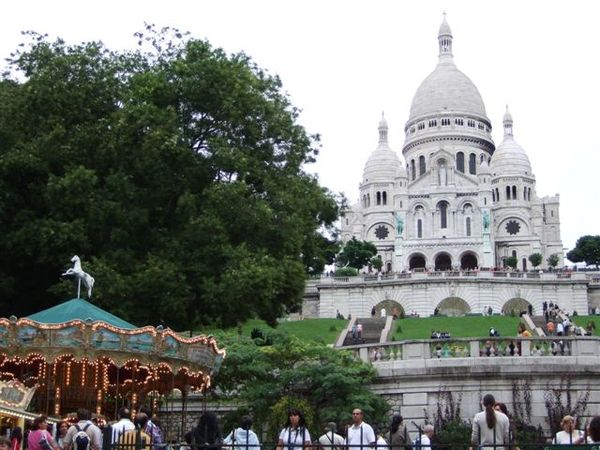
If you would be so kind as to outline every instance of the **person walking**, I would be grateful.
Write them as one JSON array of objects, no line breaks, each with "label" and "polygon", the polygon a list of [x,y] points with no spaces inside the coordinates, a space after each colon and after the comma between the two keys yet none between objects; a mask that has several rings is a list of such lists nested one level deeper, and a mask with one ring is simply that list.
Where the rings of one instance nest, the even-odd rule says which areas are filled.
[{"label": "person walking", "polygon": [[285,426],[281,431],[279,435],[278,444],[276,450],[299,450],[311,446],[311,439],[309,431],[308,431],[303,413],[298,408],[291,408],[288,413],[288,418]]},{"label": "person walking", "polygon": [[364,417],[364,413],[361,409],[357,408],[352,411],[352,426],[348,427],[346,434],[345,444],[348,448],[348,450],[363,450],[367,447],[373,447],[376,442],[376,437],[373,429],[370,425],[363,421]]},{"label": "person walking", "polygon": [[77,410],[77,424],[70,426],[64,440],[65,449],[70,450],[82,450],[77,448],[75,440],[75,436],[82,432],[83,432],[89,437],[89,450],[100,450],[102,445],[102,434],[100,429],[92,421],[92,415],[90,411],[84,408]]},{"label": "person walking", "polygon": [[477,413],[474,417],[472,426],[471,443],[473,448],[479,448],[485,450],[504,450],[504,446],[509,444],[509,420],[507,416],[500,412],[494,410],[494,406],[496,402],[492,394],[486,394],[483,398],[483,402],[484,411]]}]

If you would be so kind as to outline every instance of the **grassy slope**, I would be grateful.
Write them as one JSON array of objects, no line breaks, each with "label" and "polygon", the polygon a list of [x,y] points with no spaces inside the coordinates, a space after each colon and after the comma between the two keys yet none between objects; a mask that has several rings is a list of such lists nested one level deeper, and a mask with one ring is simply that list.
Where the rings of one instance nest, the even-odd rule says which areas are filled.
[{"label": "grassy slope", "polygon": [[[490,327],[494,327],[499,331],[501,336],[516,336],[520,319],[516,317],[502,316],[476,316],[474,317],[445,317],[407,318],[398,320],[393,324],[394,340],[429,339],[431,334],[432,330],[448,331],[452,337],[483,337],[488,336]],[[277,329],[299,337],[303,340],[315,340],[329,344],[333,344],[341,332],[347,325],[347,320],[329,319],[307,319],[300,321],[285,321],[280,323]],[[242,325],[242,334],[247,337],[255,327],[267,331],[271,328],[260,320],[253,319]],[[577,324],[585,327],[589,321],[594,321],[596,325],[595,335],[600,335],[600,316],[579,316],[574,318]],[[202,329],[201,334],[218,334],[217,330]],[[238,333],[235,328],[226,331],[233,333]]]}]

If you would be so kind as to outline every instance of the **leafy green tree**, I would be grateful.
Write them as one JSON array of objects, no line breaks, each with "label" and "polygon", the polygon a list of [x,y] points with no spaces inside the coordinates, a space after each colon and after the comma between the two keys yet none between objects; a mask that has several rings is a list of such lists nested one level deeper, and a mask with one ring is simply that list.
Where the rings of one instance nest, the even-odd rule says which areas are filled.
[{"label": "leafy green tree", "polygon": [[549,256],[546,261],[549,267],[555,268],[558,264],[560,262],[560,258],[558,254],[553,254]]},{"label": "leafy green tree", "polygon": [[570,261],[575,263],[580,262],[584,262],[588,265],[594,265],[598,266],[600,263],[600,235],[586,235],[581,237],[577,240],[575,248],[568,252],[566,256]]},{"label": "leafy green tree", "polygon": [[542,262],[543,260],[543,255],[540,253],[534,253],[530,255],[528,259],[534,268],[539,266]]},{"label": "leafy green tree", "polygon": [[370,263],[372,259],[377,253],[377,249],[374,244],[366,241],[359,241],[354,237],[346,243],[337,258],[336,264],[341,267],[347,266],[355,268],[359,270]]},{"label": "leafy green tree", "polygon": [[505,265],[514,269],[516,269],[518,262],[518,261],[517,257],[513,256],[511,256],[505,259]]},{"label": "leafy green tree", "polygon": [[163,323],[176,328],[190,328],[205,323],[231,325],[255,315],[273,324],[279,316],[300,306],[307,273],[320,273],[338,251],[334,223],[339,214],[338,199],[303,169],[318,155],[318,137],[309,135],[297,122],[298,112],[283,92],[280,80],[261,69],[244,53],[229,55],[207,43],[168,29],[157,33],[151,26],[136,35],[141,45],[137,51],[116,53],[95,42],[71,46],[60,40],[49,42],[44,36],[28,33],[29,41],[13,55],[0,83],[0,304],[6,315],[23,316],[74,296],[73,280],[58,280],[73,254],[81,256],[85,270],[95,277],[94,303],[139,325]]},{"label": "leafy green tree", "polygon": [[379,255],[372,257],[370,261],[371,266],[378,272],[381,271],[381,270],[383,266],[383,262],[380,255]]},{"label": "leafy green tree", "polygon": [[258,346],[249,338],[220,337],[219,342],[227,348],[227,356],[215,381],[222,397],[234,399],[237,404],[245,405],[229,418],[229,423],[234,423],[238,416],[249,413],[253,415],[259,427],[267,424],[276,430],[283,426],[287,417],[284,411],[290,406],[302,407],[313,425],[320,430],[323,424],[332,419],[350,421],[352,408],[359,404],[369,420],[376,423],[384,420],[389,407],[383,398],[370,391],[368,387],[377,374],[371,365],[356,360],[350,352],[335,350],[322,343],[303,341],[273,330],[270,335],[273,345],[263,345],[263,339]]}]

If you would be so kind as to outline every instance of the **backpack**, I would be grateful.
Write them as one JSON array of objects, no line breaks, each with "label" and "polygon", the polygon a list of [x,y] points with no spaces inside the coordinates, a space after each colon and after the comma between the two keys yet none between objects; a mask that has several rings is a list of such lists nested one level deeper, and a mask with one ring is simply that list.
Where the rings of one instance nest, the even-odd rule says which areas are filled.
[{"label": "backpack", "polygon": [[42,449],[43,450],[53,450],[53,448],[49,441],[47,436],[47,432],[43,431],[42,432],[41,436],[38,442],[38,444]]},{"label": "backpack", "polygon": [[89,450],[90,446],[90,438],[86,432],[86,431],[90,426],[91,424],[87,423],[83,429],[77,424],[75,426],[77,431],[73,439],[74,445],[74,450]]}]

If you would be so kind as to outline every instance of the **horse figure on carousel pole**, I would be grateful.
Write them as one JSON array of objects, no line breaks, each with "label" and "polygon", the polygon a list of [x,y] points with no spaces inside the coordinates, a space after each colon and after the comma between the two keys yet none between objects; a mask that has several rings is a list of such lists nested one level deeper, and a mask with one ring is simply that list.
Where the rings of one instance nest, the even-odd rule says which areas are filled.
[{"label": "horse figure on carousel pole", "polygon": [[82,280],[88,292],[88,298],[90,299],[92,295],[92,291],[94,284],[94,278],[90,275],[82,270],[80,258],[76,254],[71,260],[74,266],[65,272],[60,276],[75,276],[78,280],[78,287],[77,298],[80,298],[81,286]]}]

